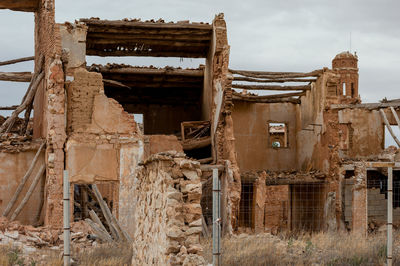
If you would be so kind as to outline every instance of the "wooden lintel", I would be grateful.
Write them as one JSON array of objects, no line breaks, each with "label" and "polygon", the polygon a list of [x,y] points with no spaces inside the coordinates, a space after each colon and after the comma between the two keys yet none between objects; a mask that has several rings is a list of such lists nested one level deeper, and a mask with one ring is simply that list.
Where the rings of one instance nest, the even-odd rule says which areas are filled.
[{"label": "wooden lintel", "polygon": [[287,98],[295,96],[301,96],[305,95],[305,92],[297,92],[280,94],[268,95],[261,95],[263,96],[256,95],[252,95],[242,94],[235,91],[232,91],[232,95],[233,95],[235,99],[236,97],[239,98],[253,100],[265,100],[270,99]]},{"label": "wooden lintel", "polygon": [[200,166],[200,170],[204,172],[207,171],[212,171],[214,169],[218,169],[218,171],[224,171],[225,168],[224,165],[217,165],[205,164],[201,164]]},{"label": "wooden lintel", "polygon": [[101,26],[105,28],[108,26],[115,27],[123,27],[127,28],[131,27],[144,28],[151,28],[172,29],[190,29],[207,30],[211,31],[213,26],[209,24],[191,23],[169,23],[149,22],[133,21],[113,20],[109,20],[87,19],[80,19],[79,21],[84,23],[90,26],[91,25]]},{"label": "wooden lintel", "polygon": [[253,99],[245,98],[234,96],[232,96],[232,99],[238,101],[243,101],[251,103],[286,103],[301,104],[301,100],[300,99],[290,98],[286,98],[268,99]]},{"label": "wooden lintel", "polygon": [[[399,169],[400,167],[400,162],[365,162],[365,164],[367,168],[367,170],[375,170],[378,168],[384,168],[391,167]],[[355,169],[355,165],[353,164],[345,164],[341,166],[342,169],[346,171],[351,171]]]},{"label": "wooden lintel", "polygon": [[244,77],[233,77],[233,80],[236,81],[244,81],[262,83],[276,83],[295,82],[314,82],[318,79],[313,78],[309,79],[308,78],[304,79],[298,78],[294,78],[276,79],[263,79]]},{"label": "wooden lintel", "polygon": [[323,70],[317,70],[310,72],[306,73],[296,72],[269,72],[257,71],[253,71],[235,70],[229,69],[229,70],[232,74],[236,74],[248,77],[258,78],[275,79],[291,78],[312,77],[316,77],[320,76],[323,72]]},{"label": "wooden lintel", "polygon": [[236,84],[232,84],[232,88],[242,89],[251,90],[275,90],[279,91],[298,90],[311,90],[311,85],[293,86],[284,86],[274,85],[276,86],[270,85],[252,85]]},{"label": "wooden lintel", "polygon": [[101,73],[113,74],[146,75],[170,75],[183,76],[200,77],[204,77],[204,69],[185,69],[163,68],[160,69],[156,68],[148,68],[130,67],[110,68],[103,66],[97,65],[87,67],[88,71],[93,71]]},{"label": "wooden lintel", "polygon": [[392,107],[397,108],[395,107],[400,107],[400,102],[390,102],[386,103],[377,103],[357,104],[334,104],[330,105],[330,109],[361,109],[374,110],[382,108]]},{"label": "wooden lintel", "polygon": [[105,50],[92,48],[88,48],[86,53],[87,55],[104,56],[102,57],[109,56],[140,56],[163,57],[168,57],[191,58],[205,58],[207,55],[207,51],[197,51],[199,52],[191,51],[148,51],[142,50],[144,51],[137,50],[133,51],[117,50]]}]

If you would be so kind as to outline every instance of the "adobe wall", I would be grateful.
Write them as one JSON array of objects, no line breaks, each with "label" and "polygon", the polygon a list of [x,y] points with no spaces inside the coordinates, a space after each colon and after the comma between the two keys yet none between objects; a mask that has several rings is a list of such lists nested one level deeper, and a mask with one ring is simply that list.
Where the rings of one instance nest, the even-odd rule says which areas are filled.
[{"label": "adobe wall", "polygon": [[143,158],[144,152],[143,136],[138,131],[133,115],[127,114],[118,102],[105,96],[101,74],[88,71],[81,67],[69,69],[70,77],[66,84],[68,95],[68,107],[67,126],[69,134],[66,146],[66,167],[72,184],[89,184],[96,183],[108,189],[102,191],[102,196],[113,201],[113,212],[119,219],[122,226],[132,235],[133,231],[129,231],[129,226],[132,222],[132,207],[131,200],[133,196],[132,184],[138,162]]},{"label": "adobe wall", "polygon": [[[2,213],[10,201],[22,179],[26,173],[41,143],[32,143],[25,146],[23,150],[16,152],[9,152],[4,150],[0,151],[0,214]],[[45,184],[40,181],[34,190],[32,195],[16,219],[23,224],[37,224],[37,223],[41,216],[39,213],[42,202],[41,201],[41,187]],[[44,161],[44,152],[42,152],[32,172],[15,204],[13,209],[11,209],[10,216],[18,206],[26,194],[33,180]],[[44,182],[44,177],[42,179]]]},{"label": "adobe wall", "polygon": [[133,183],[134,197],[130,200],[134,207],[134,220],[131,224],[135,240],[133,244],[134,253],[132,261],[132,265],[206,265],[200,254],[202,250],[199,242],[202,226],[200,198],[202,193],[201,188],[201,172],[199,163],[185,158],[184,154],[173,152],[171,153],[161,153],[152,156],[142,164]]},{"label": "adobe wall", "polygon": [[355,109],[345,109],[338,112],[339,118],[339,123],[345,124],[348,134],[347,143],[348,141],[346,156],[352,158],[359,158],[379,155],[384,150],[384,123],[379,110]]},{"label": "adobe wall", "polygon": [[[238,158],[239,167],[242,172],[246,171],[267,169],[272,171],[291,170],[296,170],[296,123],[297,105],[290,103],[274,103],[270,104],[235,101],[232,114],[235,139],[235,146]],[[268,122],[286,123],[288,132],[288,148],[273,148],[270,144],[268,129]]]}]

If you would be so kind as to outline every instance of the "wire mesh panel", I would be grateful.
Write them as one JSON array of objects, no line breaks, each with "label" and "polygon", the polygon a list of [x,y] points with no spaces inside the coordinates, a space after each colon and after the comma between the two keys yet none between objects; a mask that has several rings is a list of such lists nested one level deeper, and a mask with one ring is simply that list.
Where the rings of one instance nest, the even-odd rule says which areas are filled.
[{"label": "wire mesh panel", "polygon": [[254,208],[253,204],[254,200],[254,183],[252,182],[245,181],[244,183],[242,180],[242,186],[240,203],[239,220],[239,226],[242,227],[253,227],[254,215]]},{"label": "wire mesh panel", "polygon": [[201,201],[202,213],[204,217],[206,223],[208,227],[212,226],[212,181],[210,178],[209,180],[203,183],[202,186],[202,196]]},{"label": "wire mesh panel", "polygon": [[319,231],[324,229],[324,208],[326,200],[325,184],[298,184],[290,186],[290,198],[290,215],[291,229],[295,231]]},{"label": "wire mesh panel", "polygon": [[[368,192],[367,196],[368,200],[368,217],[369,231],[372,231],[383,225],[387,223],[387,187],[388,181],[386,176],[382,175],[377,176],[372,174],[368,176],[367,183]],[[400,180],[397,175],[397,171],[394,175],[393,186],[393,224],[400,225]]]}]

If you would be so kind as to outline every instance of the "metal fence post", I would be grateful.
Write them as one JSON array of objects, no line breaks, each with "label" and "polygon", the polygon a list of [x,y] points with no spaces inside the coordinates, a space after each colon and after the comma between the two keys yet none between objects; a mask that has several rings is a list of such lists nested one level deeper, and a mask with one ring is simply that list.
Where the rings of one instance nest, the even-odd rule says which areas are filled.
[{"label": "metal fence post", "polygon": [[64,262],[64,266],[69,266],[70,264],[70,197],[69,186],[70,188],[69,180],[68,171],[64,169],[63,180],[63,225],[64,233],[63,231],[64,247],[64,251],[63,256]]},{"label": "metal fence post", "polygon": [[221,232],[221,228],[220,223],[221,225],[220,210],[220,191],[221,193],[220,185],[220,181],[218,175],[218,169],[213,169],[213,236],[212,234],[213,242],[213,265],[221,265],[220,260],[220,246]]},{"label": "metal fence post", "polygon": [[387,265],[390,266],[392,265],[392,243],[393,245],[392,236],[392,225],[393,215],[392,217],[393,211],[393,192],[392,194],[393,188],[393,169],[392,167],[388,167],[388,176],[387,195],[387,199],[388,197],[387,204]]}]

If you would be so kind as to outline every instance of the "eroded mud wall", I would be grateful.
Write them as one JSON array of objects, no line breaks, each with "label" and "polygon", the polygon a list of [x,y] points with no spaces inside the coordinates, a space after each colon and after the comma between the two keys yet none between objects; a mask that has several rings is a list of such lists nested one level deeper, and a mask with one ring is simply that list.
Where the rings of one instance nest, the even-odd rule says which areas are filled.
[{"label": "eroded mud wall", "polygon": [[[296,118],[297,108],[295,104],[289,103],[276,103],[272,104],[254,103],[235,101],[232,114],[235,139],[235,146],[238,158],[239,167],[241,171],[259,170],[266,169],[274,171],[287,170],[296,170]],[[270,144],[270,138],[268,130],[268,122],[285,123],[287,127],[288,137],[288,147],[274,148]]]},{"label": "eroded mud wall", "polygon": [[[0,153],[0,213],[2,213],[13,196],[17,188],[29,167],[35,155],[40,144],[38,145],[31,145],[24,150],[19,152],[13,152],[13,153],[2,151]],[[34,190],[32,195],[16,219],[17,220],[24,224],[36,224],[40,218],[40,205],[44,203],[41,200],[41,188],[44,184],[41,180]],[[32,182],[44,160],[44,153],[43,151],[39,158],[39,159],[15,204],[13,210],[12,208],[10,214],[12,214],[26,194]]]}]

